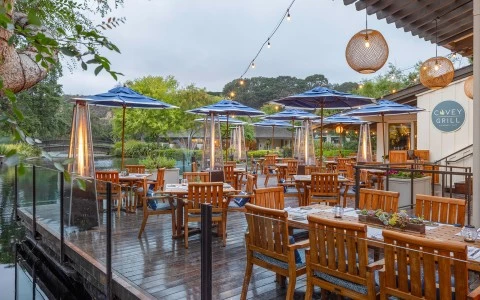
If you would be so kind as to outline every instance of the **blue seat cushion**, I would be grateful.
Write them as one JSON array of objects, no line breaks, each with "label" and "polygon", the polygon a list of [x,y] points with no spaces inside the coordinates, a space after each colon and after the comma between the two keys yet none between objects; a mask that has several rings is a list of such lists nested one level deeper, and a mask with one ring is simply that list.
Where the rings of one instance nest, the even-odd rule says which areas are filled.
[{"label": "blue seat cushion", "polygon": [[[316,271],[314,273],[315,276],[332,284],[351,290],[359,293],[365,295],[367,295],[368,291],[366,286],[348,281],[341,278],[324,273]],[[375,272],[375,289],[377,293],[379,290],[378,279],[378,272]]]},{"label": "blue seat cushion", "polygon": [[[285,262],[271,257],[258,252],[253,251],[253,255],[254,257],[281,268],[286,270],[287,268],[288,270],[288,263]],[[304,267],[305,267],[305,250],[301,248],[298,252],[301,259],[301,263],[296,263],[296,268],[298,269]]]}]

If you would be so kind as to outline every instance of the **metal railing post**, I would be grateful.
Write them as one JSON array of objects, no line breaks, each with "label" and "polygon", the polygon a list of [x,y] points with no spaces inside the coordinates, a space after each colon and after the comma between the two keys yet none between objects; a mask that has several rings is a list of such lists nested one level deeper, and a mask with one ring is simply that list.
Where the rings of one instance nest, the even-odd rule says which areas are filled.
[{"label": "metal railing post", "polygon": [[38,237],[37,229],[36,214],[36,167],[37,166],[33,165],[32,174],[32,230],[34,239],[37,239]]},{"label": "metal railing post", "polygon": [[201,300],[212,300],[212,239],[211,234],[212,224],[212,205],[203,204],[201,207]]},{"label": "metal railing post", "polygon": [[106,275],[107,279],[106,288],[106,296],[109,300],[113,299],[112,290],[112,231],[112,211],[111,207],[112,203],[112,183],[107,181],[106,186],[106,198],[107,202],[106,223],[107,240],[106,251]]},{"label": "metal railing post", "polygon": [[355,208],[358,208],[359,206],[359,201],[360,193],[359,195],[360,185],[360,167],[356,166],[354,166],[355,168]]},{"label": "metal railing post", "polygon": [[59,174],[60,178],[60,228],[60,262],[62,265],[65,261],[65,247],[64,226],[64,172],[60,172]]},{"label": "metal railing post", "polygon": [[19,221],[18,212],[17,213],[18,205],[18,165],[15,165],[15,170],[14,189],[14,217],[16,221]]}]

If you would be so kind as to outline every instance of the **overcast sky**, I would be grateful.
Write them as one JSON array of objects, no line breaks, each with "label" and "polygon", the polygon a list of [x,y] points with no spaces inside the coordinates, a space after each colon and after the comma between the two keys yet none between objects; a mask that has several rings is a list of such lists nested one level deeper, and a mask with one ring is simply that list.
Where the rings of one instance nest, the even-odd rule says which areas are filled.
[{"label": "overcast sky", "polygon": [[[221,91],[226,83],[240,76],[287,8],[292,0],[244,0],[240,1],[226,0],[125,0],[125,6],[113,12],[112,16],[126,17],[126,22],[116,29],[107,31],[106,35],[121,49],[121,54],[105,53],[112,63],[112,69],[126,75],[119,78],[120,82],[150,75],[168,76],[173,74],[183,87],[191,83],[211,91]],[[356,11],[355,5],[345,6],[341,0],[297,0],[291,10],[291,22],[284,22],[272,40],[272,48],[263,50],[256,62],[256,68],[248,72],[245,77],[290,75],[302,78],[314,74],[324,74],[332,84],[371,78],[376,75],[362,75],[350,69],[345,60],[345,48],[350,38],[365,27],[365,13]],[[375,16],[368,16],[369,28],[376,29],[382,32],[389,46],[390,52],[388,60],[402,69],[412,66],[418,61],[427,59],[435,55],[435,46],[382,20],[377,20]],[[66,94],[92,94],[104,92],[117,84],[105,71],[95,76],[92,69],[83,72],[80,67],[71,73],[65,68],[63,77],[60,81]],[[439,55],[450,53],[445,49],[439,48]],[[386,72],[385,67],[376,73]]]}]

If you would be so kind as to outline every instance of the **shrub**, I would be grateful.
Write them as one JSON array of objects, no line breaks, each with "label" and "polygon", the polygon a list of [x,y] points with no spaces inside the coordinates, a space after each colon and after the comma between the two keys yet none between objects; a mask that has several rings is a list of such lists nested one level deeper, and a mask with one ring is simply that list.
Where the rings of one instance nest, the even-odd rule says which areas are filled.
[{"label": "shrub", "polygon": [[146,169],[150,169],[165,168],[170,169],[175,167],[176,165],[176,160],[174,159],[164,157],[160,156],[153,157],[151,156],[146,157],[146,158],[139,160],[139,163],[145,165]]},{"label": "shrub", "polygon": [[248,151],[248,155],[249,157],[253,156],[255,158],[264,157],[265,155],[272,154],[280,154],[279,152],[270,150],[254,150],[252,151]]},{"label": "shrub", "polygon": [[41,150],[37,147],[35,147],[25,143],[18,143],[16,144],[0,144],[0,155],[5,155],[11,151],[13,150],[17,154],[23,159],[33,157],[37,157],[41,155]]}]

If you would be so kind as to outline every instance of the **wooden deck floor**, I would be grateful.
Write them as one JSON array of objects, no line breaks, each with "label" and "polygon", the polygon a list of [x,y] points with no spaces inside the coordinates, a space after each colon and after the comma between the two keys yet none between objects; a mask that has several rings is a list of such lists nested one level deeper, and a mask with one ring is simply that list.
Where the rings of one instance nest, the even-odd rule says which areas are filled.
[{"label": "wooden deck floor", "polygon": [[[200,235],[190,236],[189,243],[189,249],[185,249],[183,239],[175,240],[171,239],[171,221],[169,215],[165,215],[150,217],[144,234],[141,239],[136,238],[142,219],[142,213],[140,209],[136,214],[123,214],[114,217],[112,261],[114,272],[141,291],[146,297],[150,296],[160,299],[200,299]],[[237,212],[231,212],[228,217],[227,232],[227,246],[222,248],[222,242],[220,237],[213,236],[213,272],[212,276],[213,294],[213,299],[239,299],[245,271],[246,255],[244,245],[244,233],[246,229],[246,222],[243,213]],[[104,224],[99,229],[82,232],[72,232],[68,234],[68,240],[83,251],[82,255],[97,261],[101,264],[105,265],[106,234]],[[281,288],[275,281],[275,274],[262,268],[255,267],[253,276],[249,286],[248,299],[284,299],[286,294],[286,288]],[[38,206],[37,213],[40,222],[58,231],[58,206],[54,205]],[[296,286],[295,299],[303,299],[305,290],[306,278],[302,275],[297,281]],[[296,197],[287,197],[285,206],[298,206]],[[105,223],[105,212],[101,217],[101,222]],[[320,298],[318,289],[314,298]],[[276,180],[271,180],[271,185],[276,184]],[[264,180],[259,177],[259,183]]]}]

